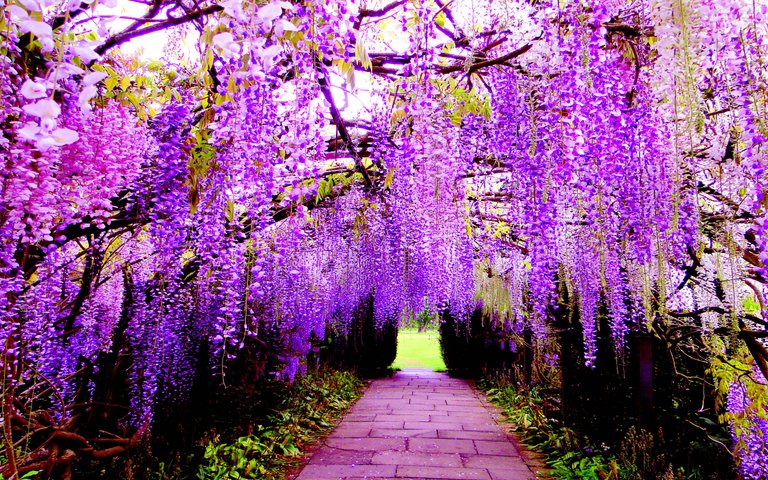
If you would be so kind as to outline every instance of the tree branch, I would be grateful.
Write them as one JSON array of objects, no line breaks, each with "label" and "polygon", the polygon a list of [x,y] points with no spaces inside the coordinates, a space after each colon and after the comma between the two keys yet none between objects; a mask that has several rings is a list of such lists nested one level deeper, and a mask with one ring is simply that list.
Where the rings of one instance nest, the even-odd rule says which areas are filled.
[{"label": "tree branch", "polygon": [[[505,63],[506,62],[522,55],[529,51],[533,45],[529,43],[505,55],[487,60],[475,63],[469,66],[467,73],[474,73],[484,68]],[[454,65],[450,66],[437,68],[439,72],[445,74],[464,70],[464,65]]]},{"label": "tree branch", "polygon": [[176,18],[171,18],[148,27],[134,30],[126,30],[109,38],[101,45],[94,50],[101,55],[110,49],[122,44],[132,39],[151,33],[163,30],[169,27],[175,26],[190,22],[223,10],[223,7],[219,5],[214,5],[192,12],[187,15]]},{"label": "tree branch", "polygon": [[396,8],[405,4],[408,0],[398,0],[387,5],[379,9],[372,10],[363,8],[359,12],[359,17],[360,19],[368,17],[380,17],[385,15]]},{"label": "tree branch", "polygon": [[315,64],[318,71],[318,83],[324,97],[330,106],[330,111],[332,119],[337,128],[340,137],[346,145],[348,151],[352,156],[357,166],[358,170],[362,173],[364,181],[367,187],[372,187],[373,183],[367,170],[363,163],[359,153],[355,147],[350,136],[340,112],[333,98],[325,68],[316,55],[314,55]]}]

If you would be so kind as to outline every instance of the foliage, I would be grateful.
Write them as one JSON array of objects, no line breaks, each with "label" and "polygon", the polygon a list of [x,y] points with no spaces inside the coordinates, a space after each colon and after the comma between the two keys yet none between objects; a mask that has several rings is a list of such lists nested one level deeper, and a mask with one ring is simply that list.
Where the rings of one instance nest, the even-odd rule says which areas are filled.
[{"label": "foliage", "polygon": [[446,366],[452,374],[475,377],[488,370],[511,368],[522,360],[525,353],[518,343],[519,335],[514,332],[503,329],[498,323],[486,317],[480,309],[476,309],[471,316],[465,319],[452,317],[449,312],[443,312],[440,324],[440,344],[442,356]]},{"label": "foliage", "polygon": [[377,322],[375,315],[375,308],[373,296],[368,296],[352,311],[346,324],[330,324],[324,340],[319,346],[318,359],[323,364],[345,369],[351,369],[365,376],[375,376],[388,373],[392,363],[396,358],[398,346],[397,337],[399,333],[394,321]]},{"label": "foliage", "polygon": [[417,328],[419,332],[421,332],[433,329],[437,326],[438,315],[430,311],[428,305],[425,305],[423,309],[417,312],[412,312],[408,314],[406,318],[401,319],[401,327],[406,328]]},{"label": "foliage", "polygon": [[485,382],[480,382],[481,386],[490,400],[502,409],[523,441],[529,448],[547,454],[547,464],[551,469],[552,478],[572,480],[577,479],[589,480],[626,478],[614,459],[603,449],[589,445],[585,440],[563,425],[557,418],[547,414],[545,402],[553,393],[543,391],[538,387],[518,389],[510,386],[492,386]]},{"label": "foliage", "polygon": [[552,476],[556,478],[570,480],[602,480],[623,478],[615,462],[611,459],[600,454],[589,456],[585,456],[578,452],[571,451],[564,454],[560,457],[547,463],[553,468]]},{"label": "foliage", "polygon": [[307,446],[318,441],[361,394],[363,382],[350,373],[327,369],[313,370],[290,385],[276,382],[260,382],[259,391],[247,396],[244,390],[239,390],[241,406],[232,405],[234,411],[228,412],[217,409],[207,412],[209,418],[194,419],[206,426],[213,419],[213,426],[197,432],[193,448],[186,450],[182,442],[176,442],[169,450],[137,452],[133,465],[114,465],[111,470],[102,470],[87,478],[150,478],[159,480],[224,479],[244,478],[259,479],[282,479],[286,471],[300,464]]},{"label": "foliage", "polygon": [[636,480],[652,478],[663,479],[688,479],[693,480],[704,478],[699,471],[687,473],[682,469],[675,471],[670,463],[665,459],[664,448],[653,443],[664,436],[661,432],[655,436],[631,426],[620,444],[611,446],[604,443],[596,444],[583,435],[572,430],[562,422],[557,407],[558,401],[556,393],[539,387],[527,388],[516,388],[508,384],[483,379],[479,384],[490,400],[502,409],[524,443],[530,448],[546,455],[546,463],[550,469],[547,474],[551,478],[573,480],[579,479],[588,480]]},{"label": "foliage", "polygon": [[[767,377],[768,127],[766,120],[768,9],[766,0],[709,0],[419,1],[202,0],[192,5],[178,0],[135,1],[136,16],[123,15],[117,1],[9,0],[0,9],[0,301],[0,357],[5,477],[40,469],[40,477],[71,477],[73,462],[122,455],[142,444],[169,405],[190,403],[202,386],[248,373],[290,381],[318,360],[318,343],[342,363],[362,362],[365,369],[382,370],[395,358],[394,333],[402,316],[425,309],[443,314],[447,366],[475,373],[490,365],[523,362],[525,384],[535,376],[529,359],[547,356],[560,323],[578,330],[584,370],[597,367],[601,349],[622,350],[632,335],[649,335],[715,369],[720,400],[744,477],[764,477],[767,413],[755,378]],[[170,37],[163,61],[145,61],[120,47],[157,31]],[[192,60],[179,52],[184,36],[192,43]],[[486,320],[470,318],[483,300]]]},{"label": "foliage", "polygon": [[316,440],[317,436],[333,426],[333,420],[343,413],[360,394],[361,382],[351,374],[339,372],[322,372],[301,377],[287,392],[283,400],[267,418],[266,424],[257,426],[256,430],[231,442],[223,441],[220,436],[214,436],[205,447],[204,460],[195,477],[202,480],[213,479],[221,480],[238,479],[280,479],[286,467],[296,465],[306,445]]}]

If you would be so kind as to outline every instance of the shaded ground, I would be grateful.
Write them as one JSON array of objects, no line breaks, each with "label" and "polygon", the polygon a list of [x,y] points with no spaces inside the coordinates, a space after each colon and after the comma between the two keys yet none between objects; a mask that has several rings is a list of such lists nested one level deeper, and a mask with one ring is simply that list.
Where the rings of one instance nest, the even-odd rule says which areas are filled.
[{"label": "shaded ground", "polygon": [[365,478],[369,480],[401,479],[490,480],[527,480],[536,478],[522,457],[514,440],[497,420],[501,415],[463,380],[450,378],[447,374],[414,369],[397,372],[393,377],[373,381],[364,395],[348,413],[334,431],[316,451],[296,480],[356,480]]}]

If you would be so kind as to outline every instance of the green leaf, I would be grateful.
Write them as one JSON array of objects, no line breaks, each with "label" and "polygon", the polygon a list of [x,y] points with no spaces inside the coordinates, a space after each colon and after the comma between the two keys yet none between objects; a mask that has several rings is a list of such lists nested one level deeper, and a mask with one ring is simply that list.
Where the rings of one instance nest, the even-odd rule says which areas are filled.
[{"label": "green leaf", "polygon": [[440,11],[435,17],[435,22],[439,27],[444,28],[446,23],[447,18],[444,12]]},{"label": "green leaf", "polygon": [[389,168],[386,175],[384,185],[385,188],[389,188],[392,186],[394,179],[394,168]]},{"label": "green leaf", "polygon": [[107,90],[111,92],[115,87],[118,83],[117,79],[113,76],[108,76],[110,77],[105,78],[104,83]]},{"label": "green leaf", "polygon": [[355,55],[356,59],[364,69],[372,70],[372,63],[368,54],[367,49],[361,37],[362,36],[358,36],[355,46]]},{"label": "green leaf", "polygon": [[317,193],[316,202],[318,202],[331,194],[332,190],[331,182],[328,180],[324,180],[320,182]]},{"label": "green leaf", "polygon": [[136,93],[132,91],[126,93],[126,97],[137,110],[142,110],[142,106]]},{"label": "green leaf", "polygon": [[234,220],[235,216],[235,206],[234,202],[230,199],[227,200],[227,205],[225,211],[225,216],[227,220],[231,222]]},{"label": "green leaf", "polygon": [[130,86],[131,82],[131,78],[130,77],[126,75],[125,77],[124,75],[120,81],[120,85],[123,90],[127,90]]}]

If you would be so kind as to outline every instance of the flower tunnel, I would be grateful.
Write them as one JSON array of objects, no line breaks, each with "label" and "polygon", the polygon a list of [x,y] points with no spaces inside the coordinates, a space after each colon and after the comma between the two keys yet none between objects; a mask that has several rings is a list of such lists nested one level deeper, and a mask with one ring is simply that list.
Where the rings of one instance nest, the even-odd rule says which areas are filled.
[{"label": "flower tunnel", "polygon": [[425,309],[439,317],[447,368],[468,375],[502,373],[527,386],[556,381],[564,403],[556,407],[568,424],[613,443],[633,424],[652,431],[665,422],[671,455],[684,456],[683,443],[716,436],[740,478],[768,478],[766,235],[768,4],[765,0],[522,1],[358,0],[89,1],[0,0],[0,130],[0,369],[3,373],[1,476],[71,477],[74,464],[126,455],[153,436],[169,435],[181,412],[206,411],[211,392],[250,387],[266,377],[290,382],[318,364],[376,372],[390,366],[401,320]]}]

